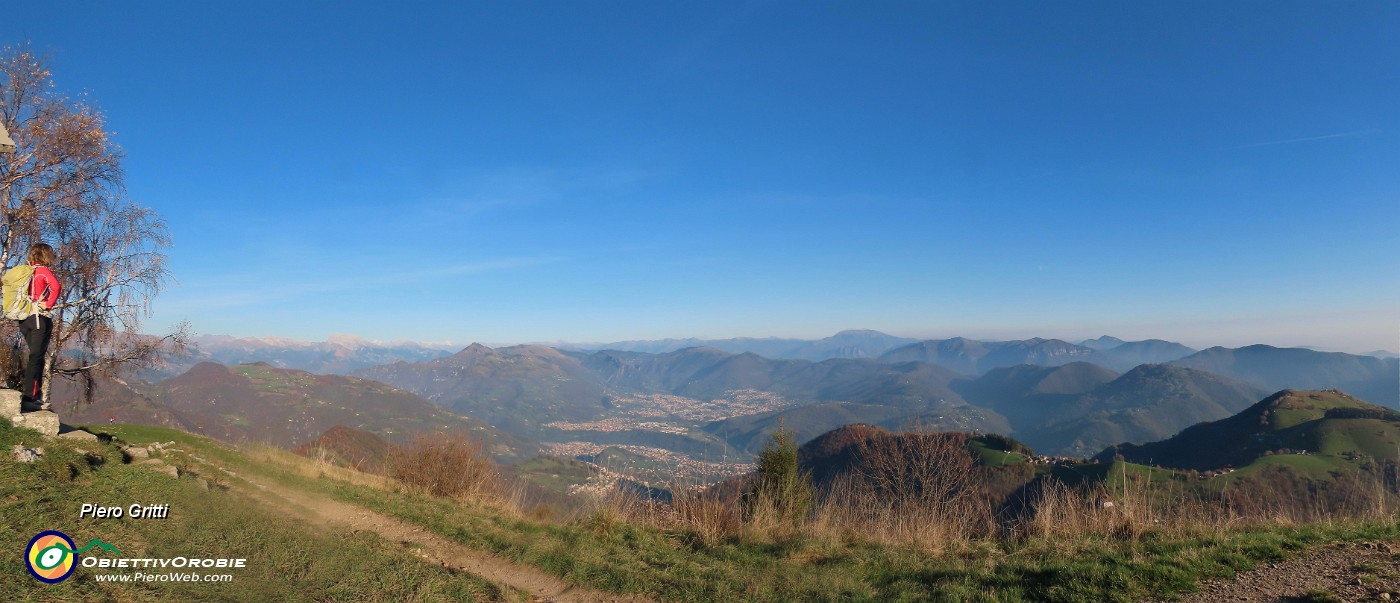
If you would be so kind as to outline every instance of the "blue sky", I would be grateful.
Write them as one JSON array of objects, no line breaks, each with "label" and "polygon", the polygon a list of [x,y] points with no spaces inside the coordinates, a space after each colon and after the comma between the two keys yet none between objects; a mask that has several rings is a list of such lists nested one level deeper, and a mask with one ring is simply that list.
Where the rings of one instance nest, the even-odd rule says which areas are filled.
[{"label": "blue sky", "polygon": [[323,340],[328,334],[455,342],[594,341],[665,337],[824,336],[844,328],[873,328],[910,337],[1164,337],[1196,345],[1314,345],[1350,351],[1397,348],[1400,318],[1400,3],[1136,2],[229,2],[25,2],[7,10],[4,43],[26,40],[50,55],[59,88],[96,99],[125,151],[129,193],[164,216],[172,232],[175,283],[156,300],[148,331],[188,319],[197,332]]}]

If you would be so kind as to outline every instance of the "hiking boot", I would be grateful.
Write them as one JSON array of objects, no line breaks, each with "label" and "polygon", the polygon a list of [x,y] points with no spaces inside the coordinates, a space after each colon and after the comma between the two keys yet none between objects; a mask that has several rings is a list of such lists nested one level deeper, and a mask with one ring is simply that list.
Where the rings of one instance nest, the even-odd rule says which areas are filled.
[{"label": "hiking boot", "polygon": [[37,401],[31,401],[21,401],[21,412],[24,413],[36,412],[44,410],[47,410],[48,406]]}]

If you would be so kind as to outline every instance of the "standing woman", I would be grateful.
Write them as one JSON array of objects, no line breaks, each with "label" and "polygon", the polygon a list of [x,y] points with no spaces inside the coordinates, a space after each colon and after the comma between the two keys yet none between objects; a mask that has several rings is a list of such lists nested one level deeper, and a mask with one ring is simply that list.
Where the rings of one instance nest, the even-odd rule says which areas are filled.
[{"label": "standing woman", "polygon": [[36,315],[19,321],[19,329],[28,349],[28,357],[23,369],[21,392],[22,396],[21,405],[24,412],[40,410],[47,406],[41,398],[45,359],[52,328],[51,310],[58,301],[61,291],[61,285],[49,268],[55,261],[55,253],[49,244],[37,243],[31,247],[26,261],[33,266],[33,279],[29,294],[35,302]]}]

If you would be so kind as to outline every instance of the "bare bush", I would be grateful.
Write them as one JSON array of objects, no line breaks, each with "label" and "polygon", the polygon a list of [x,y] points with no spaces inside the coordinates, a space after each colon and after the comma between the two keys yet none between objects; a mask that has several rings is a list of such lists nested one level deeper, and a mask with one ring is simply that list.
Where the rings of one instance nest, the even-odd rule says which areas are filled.
[{"label": "bare bush", "polygon": [[859,478],[852,485],[859,490],[863,490],[868,500],[880,503],[894,514],[928,518],[942,523],[949,534],[963,536],[982,529],[989,512],[980,502],[983,483],[978,467],[967,448],[966,434],[922,432],[886,435],[861,442],[856,449],[856,474]]},{"label": "bare bush", "polygon": [[825,484],[810,528],[813,533],[848,542],[860,541],[888,543],[934,551],[942,550],[949,545],[983,536],[990,532],[993,502],[986,494],[986,479],[968,449],[966,434],[919,431],[899,434],[875,433],[853,445],[849,471]]},{"label": "bare bush", "polygon": [[389,455],[388,470],[390,476],[409,486],[418,488],[432,495],[464,499],[499,498],[503,495],[502,481],[498,471],[481,446],[462,434],[438,434],[420,436],[406,448],[394,448]]}]

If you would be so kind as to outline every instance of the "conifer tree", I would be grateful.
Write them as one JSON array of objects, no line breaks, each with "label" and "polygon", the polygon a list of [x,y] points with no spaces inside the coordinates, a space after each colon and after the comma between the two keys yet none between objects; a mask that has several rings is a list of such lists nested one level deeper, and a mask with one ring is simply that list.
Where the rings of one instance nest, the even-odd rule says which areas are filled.
[{"label": "conifer tree", "polygon": [[777,430],[770,434],[770,439],[758,455],[756,477],[754,484],[746,496],[745,513],[751,518],[757,513],[772,511],[780,521],[797,523],[806,518],[812,507],[813,496],[809,476],[799,470],[796,436],[780,422]]}]

